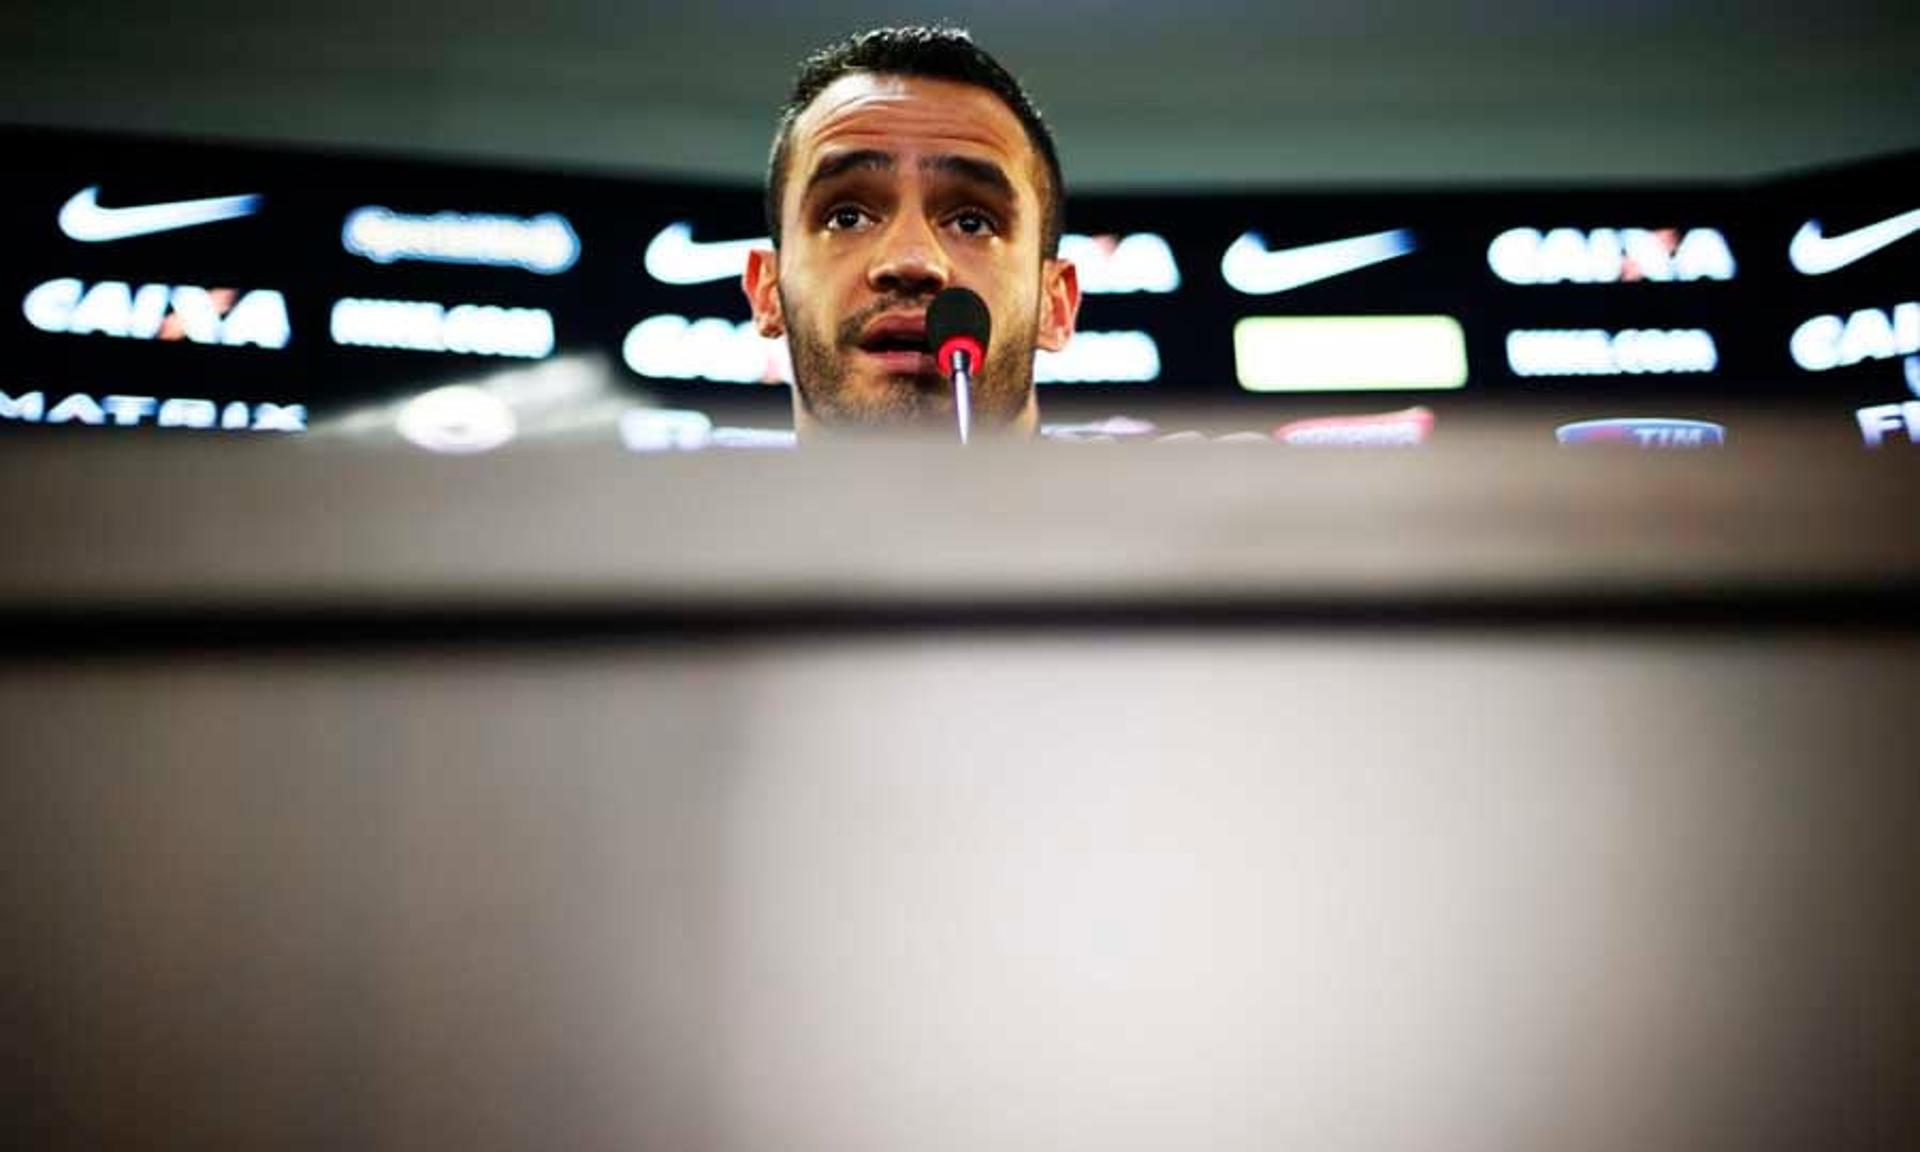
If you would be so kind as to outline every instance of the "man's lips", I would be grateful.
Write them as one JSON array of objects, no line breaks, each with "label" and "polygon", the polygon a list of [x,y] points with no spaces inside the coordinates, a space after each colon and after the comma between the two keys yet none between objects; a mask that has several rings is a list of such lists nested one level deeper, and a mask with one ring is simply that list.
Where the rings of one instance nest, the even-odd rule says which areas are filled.
[{"label": "man's lips", "polygon": [[876,318],[863,329],[858,344],[858,351],[877,362],[889,374],[937,374],[937,366],[932,355],[925,345],[926,337],[924,313],[895,313]]},{"label": "man's lips", "polygon": [[886,373],[896,375],[937,376],[937,364],[930,353],[906,350],[890,351],[870,351],[860,349],[861,355],[874,362]]}]

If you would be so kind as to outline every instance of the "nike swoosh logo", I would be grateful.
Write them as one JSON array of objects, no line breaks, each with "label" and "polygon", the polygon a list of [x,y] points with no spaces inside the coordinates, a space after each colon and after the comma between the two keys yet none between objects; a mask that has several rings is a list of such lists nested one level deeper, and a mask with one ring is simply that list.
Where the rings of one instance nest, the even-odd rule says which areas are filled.
[{"label": "nike swoosh logo", "polygon": [[112,241],[207,224],[247,216],[257,211],[263,199],[261,195],[239,195],[116,208],[103,207],[97,203],[98,185],[81,190],[64,204],[58,215],[58,224],[63,233],[73,240],[88,243]]},{"label": "nike swoosh logo", "polygon": [[1415,251],[1414,233],[1406,229],[1397,229],[1269,252],[1260,233],[1246,232],[1233,242],[1222,258],[1221,271],[1228,284],[1242,293],[1257,295],[1274,294],[1362,269]]},{"label": "nike swoosh logo", "polygon": [[1920,230],[1920,209],[1915,209],[1837,236],[1824,237],[1819,220],[1810,220],[1803,224],[1790,242],[1788,254],[1793,267],[1803,275],[1823,275],[1847,266]]},{"label": "nike swoosh logo", "polygon": [[770,246],[770,240],[763,238],[702,243],[693,241],[691,225],[685,222],[676,222],[662,229],[649,243],[644,254],[644,269],[655,279],[666,284],[687,285],[739,277],[744,271],[749,251]]}]

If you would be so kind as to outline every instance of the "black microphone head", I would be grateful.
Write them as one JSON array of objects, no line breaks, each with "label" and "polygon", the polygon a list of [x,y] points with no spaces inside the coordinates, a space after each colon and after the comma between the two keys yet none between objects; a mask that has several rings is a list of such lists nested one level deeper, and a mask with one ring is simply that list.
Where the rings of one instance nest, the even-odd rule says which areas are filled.
[{"label": "black microphone head", "polygon": [[952,287],[941,291],[929,306],[926,319],[928,344],[943,372],[952,374],[952,353],[964,349],[971,355],[971,367],[976,371],[985,357],[990,337],[991,321],[987,306],[978,294],[966,288]]}]

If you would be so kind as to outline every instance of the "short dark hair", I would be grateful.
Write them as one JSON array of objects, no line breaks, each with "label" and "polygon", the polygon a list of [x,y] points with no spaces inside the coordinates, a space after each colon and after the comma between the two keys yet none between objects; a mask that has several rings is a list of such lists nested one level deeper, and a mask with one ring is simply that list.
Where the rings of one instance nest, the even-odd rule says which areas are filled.
[{"label": "short dark hair", "polygon": [[790,137],[796,120],[821,92],[842,77],[859,72],[956,81],[988,90],[998,96],[1023,125],[1030,144],[1044,162],[1042,252],[1054,256],[1064,227],[1064,180],[1051,132],[1020,83],[995,59],[975,44],[967,30],[940,25],[879,28],[858,33],[814,52],[802,62],[789,99],[781,111],[769,161],[764,205],[769,231],[777,247],[781,235],[780,208],[788,169]]}]

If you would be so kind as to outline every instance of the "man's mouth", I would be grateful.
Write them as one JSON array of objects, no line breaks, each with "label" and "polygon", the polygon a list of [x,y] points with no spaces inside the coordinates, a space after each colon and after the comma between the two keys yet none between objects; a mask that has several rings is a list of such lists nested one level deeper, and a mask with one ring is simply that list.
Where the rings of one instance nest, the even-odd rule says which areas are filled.
[{"label": "man's mouth", "polygon": [[857,346],[860,351],[878,362],[884,371],[893,374],[926,375],[937,373],[937,366],[926,343],[924,315],[896,315],[880,317],[863,330]]}]

